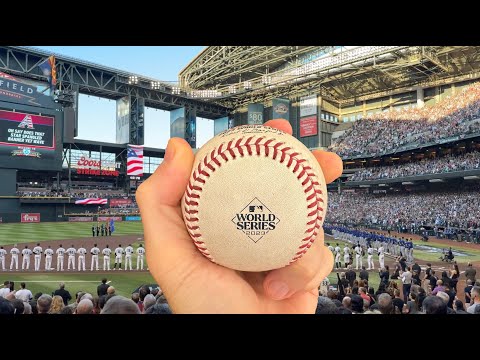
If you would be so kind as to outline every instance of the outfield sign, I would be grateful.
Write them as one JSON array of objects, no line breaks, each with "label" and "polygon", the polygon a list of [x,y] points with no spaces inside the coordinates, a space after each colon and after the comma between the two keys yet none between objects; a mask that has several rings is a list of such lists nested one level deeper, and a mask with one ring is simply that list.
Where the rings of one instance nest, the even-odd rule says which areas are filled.
[{"label": "outfield sign", "polygon": [[21,222],[24,223],[39,223],[40,221],[40,213],[21,213]]},{"label": "outfield sign", "polygon": [[125,219],[125,221],[141,221],[141,217],[139,216],[126,216]]},{"label": "outfield sign", "polygon": [[113,219],[115,221],[122,221],[122,217],[116,216],[110,217],[112,216],[99,216],[97,220],[98,221],[108,221]]},{"label": "outfield sign", "polygon": [[94,221],[93,217],[69,217],[68,220],[70,222],[92,222]]},{"label": "outfield sign", "polygon": [[130,198],[118,198],[114,199],[110,199],[110,207],[113,207],[128,206],[133,204],[133,200]]}]

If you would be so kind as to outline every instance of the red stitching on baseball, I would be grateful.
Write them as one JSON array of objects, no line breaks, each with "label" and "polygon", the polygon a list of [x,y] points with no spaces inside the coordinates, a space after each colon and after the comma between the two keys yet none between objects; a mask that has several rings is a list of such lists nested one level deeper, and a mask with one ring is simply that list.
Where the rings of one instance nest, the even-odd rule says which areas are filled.
[{"label": "red stitching on baseball", "polygon": [[[295,165],[291,171],[296,174],[301,166],[301,170],[297,177],[299,181],[307,174],[306,178],[301,183],[304,188],[304,193],[309,195],[305,198],[309,203],[307,208],[312,210],[307,215],[308,217],[317,216],[306,223],[309,227],[305,232],[307,236],[303,238],[296,254],[289,263],[290,264],[296,261],[303,256],[307,250],[313,243],[318,235],[317,230],[321,228],[320,223],[323,219],[320,215],[324,210],[319,206],[319,202],[324,202],[323,198],[316,194],[323,195],[321,189],[315,189],[315,186],[320,186],[320,184],[312,179],[315,175],[310,166],[302,166],[306,159],[298,159],[295,157],[301,154],[294,152],[291,154],[286,153],[291,150],[291,146],[279,149],[285,142],[275,142],[274,146],[269,146],[275,139],[266,140],[264,144],[260,144],[265,138],[260,136],[253,144],[249,144],[255,136],[251,136],[241,145],[243,138],[236,140],[230,140],[224,150],[224,144],[220,144],[218,148],[213,150],[200,161],[197,168],[192,174],[194,185],[190,180],[185,195],[184,201],[187,206],[184,207],[185,213],[191,215],[199,212],[195,209],[190,209],[190,206],[198,207],[198,202],[191,199],[200,199],[200,194],[196,194],[192,191],[202,192],[202,186],[206,181],[199,176],[202,175],[208,178],[210,175],[208,171],[215,172],[215,166],[221,167],[221,163],[217,158],[219,155],[226,163],[230,160],[226,154],[230,155],[232,160],[236,159],[235,149],[243,158],[245,148],[249,155],[253,156],[252,146],[255,146],[256,155],[261,155],[261,147],[263,147],[265,152],[265,156],[269,156],[271,147],[273,151],[272,159],[276,161],[278,152],[281,152],[281,157],[279,162],[283,163],[287,155],[289,157],[286,168],[291,168],[295,160]],[[196,240],[201,236],[201,232],[193,234],[191,231],[199,230],[199,226],[195,224],[190,224],[200,221],[195,217],[185,217],[189,234],[198,250],[213,262],[216,262],[206,248],[199,245],[204,245],[204,241]],[[314,199],[316,201],[309,202]],[[313,190],[312,194],[309,193]]]}]

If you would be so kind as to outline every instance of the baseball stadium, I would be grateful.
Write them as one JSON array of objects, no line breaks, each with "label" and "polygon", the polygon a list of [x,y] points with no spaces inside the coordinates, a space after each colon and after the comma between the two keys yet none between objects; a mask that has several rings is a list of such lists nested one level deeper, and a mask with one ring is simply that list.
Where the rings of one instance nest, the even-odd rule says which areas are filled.
[{"label": "baseball stadium", "polygon": [[[146,314],[260,312],[242,306],[228,308],[220,298],[217,308],[190,302],[183,288],[166,279],[181,260],[173,259],[170,267],[146,263],[152,245],[145,242],[145,236],[155,224],[147,224],[146,209],[136,194],[168,158],[166,148],[146,146],[147,119],[152,110],[166,112],[169,120],[160,131],[168,138],[182,138],[196,154],[206,141],[237,126],[262,125],[277,118],[287,122],[293,136],[314,154],[336,153],[344,165],[341,174],[327,184],[328,204],[323,225],[325,247],[334,263],[315,284],[316,298],[312,309],[290,304],[285,309],[278,304],[295,298],[274,299],[262,312],[308,312],[319,314],[480,314],[480,278],[475,278],[480,259],[480,46],[208,46],[183,61],[173,82],[142,74],[142,65],[132,72],[42,48],[0,45],[0,288],[0,314]],[[78,132],[82,125],[83,95],[114,102],[114,142],[81,139]],[[200,282],[192,270],[179,271],[178,284]],[[215,281],[226,281],[218,274],[203,290],[216,295]],[[241,278],[252,283],[254,275],[267,279],[272,274],[244,273]],[[208,257],[208,251],[197,244],[190,226],[182,225],[202,253]],[[210,124],[201,141],[199,123]],[[169,227],[159,218],[158,234]],[[167,246],[158,251],[169,253]]]}]

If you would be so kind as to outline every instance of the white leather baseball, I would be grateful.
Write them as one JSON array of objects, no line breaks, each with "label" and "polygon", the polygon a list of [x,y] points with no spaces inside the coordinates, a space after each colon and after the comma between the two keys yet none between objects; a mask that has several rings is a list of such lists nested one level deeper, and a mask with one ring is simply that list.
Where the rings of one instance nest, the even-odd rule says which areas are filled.
[{"label": "white leather baseball", "polygon": [[196,154],[193,169],[187,189],[182,199],[182,210],[188,232],[200,252],[215,263],[232,269],[244,271],[266,271],[286,266],[299,259],[313,244],[323,223],[327,206],[327,192],[323,173],[316,159],[306,146],[292,136],[276,129],[259,125],[244,125],[222,132],[205,144]]}]

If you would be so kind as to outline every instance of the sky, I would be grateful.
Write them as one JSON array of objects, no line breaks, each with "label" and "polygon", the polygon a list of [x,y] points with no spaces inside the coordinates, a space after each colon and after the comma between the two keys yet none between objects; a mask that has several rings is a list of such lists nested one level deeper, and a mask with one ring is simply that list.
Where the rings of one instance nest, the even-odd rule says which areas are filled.
[{"label": "sky", "polygon": [[[201,46],[69,46],[34,46],[49,52],[64,55],[114,68],[131,72],[165,81],[178,81],[178,74],[190,61],[205,48]],[[77,138],[91,140],[109,142],[115,142],[116,102],[111,100],[80,94],[79,101],[79,129]],[[145,108],[145,147],[165,148],[170,136],[170,112],[151,108]],[[197,147],[200,147],[214,135],[214,121],[205,119],[197,118]]]}]

